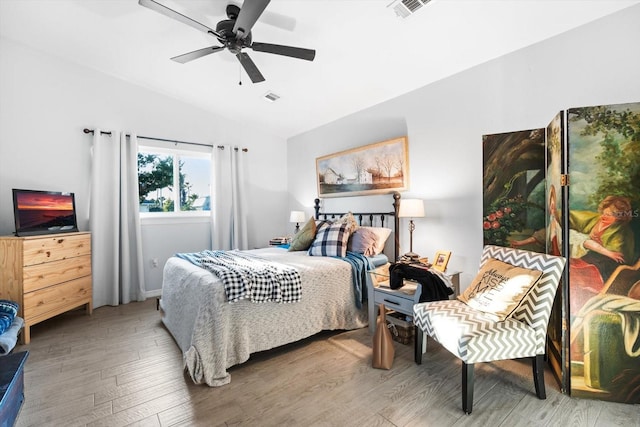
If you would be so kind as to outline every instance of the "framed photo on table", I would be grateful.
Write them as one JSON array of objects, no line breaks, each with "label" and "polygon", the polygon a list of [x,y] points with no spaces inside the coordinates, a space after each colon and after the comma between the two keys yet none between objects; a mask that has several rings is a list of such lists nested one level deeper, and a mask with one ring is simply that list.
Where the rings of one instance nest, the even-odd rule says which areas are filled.
[{"label": "framed photo on table", "polygon": [[433,266],[432,268],[442,272],[446,271],[446,268],[449,261],[451,255],[451,251],[437,251],[435,255]]}]

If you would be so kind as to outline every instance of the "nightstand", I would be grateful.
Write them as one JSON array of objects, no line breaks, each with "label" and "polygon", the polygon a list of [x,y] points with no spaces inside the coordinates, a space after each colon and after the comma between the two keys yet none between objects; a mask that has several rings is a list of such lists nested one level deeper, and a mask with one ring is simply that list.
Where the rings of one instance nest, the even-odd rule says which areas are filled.
[{"label": "nightstand", "polygon": [[[422,286],[416,281],[405,279],[403,286],[397,289],[390,289],[389,284],[390,279],[389,270],[390,264],[388,263],[369,272],[367,283],[368,289],[368,301],[369,331],[372,335],[375,331],[379,304],[383,304],[386,307],[408,316],[413,317],[413,305],[419,301],[422,290]],[[450,278],[454,289],[454,294],[450,297],[455,298],[459,293],[459,278],[460,272],[448,272],[444,274]]]}]

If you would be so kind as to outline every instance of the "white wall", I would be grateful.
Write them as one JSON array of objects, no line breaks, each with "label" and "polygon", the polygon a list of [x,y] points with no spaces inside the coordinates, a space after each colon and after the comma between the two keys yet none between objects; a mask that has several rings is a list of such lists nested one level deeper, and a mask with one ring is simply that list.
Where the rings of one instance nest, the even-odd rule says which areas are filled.
[{"label": "white wall", "polygon": [[[286,154],[286,141],[239,123],[212,114],[159,94],[29,48],[6,39],[0,39],[0,235],[8,235],[14,232],[11,188],[20,188],[75,192],[80,230],[89,230],[90,151],[91,136],[82,133],[84,127],[133,131],[140,135],[213,144],[224,143],[247,147],[250,204],[249,243],[251,247],[264,246],[272,236],[285,233],[289,226],[285,167],[272,168],[272,164],[281,164]],[[161,286],[161,269],[169,255],[180,250],[201,250],[208,246],[210,232],[208,223],[190,223],[181,227],[179,221],[171,224],[145,225],[143,232],[147,290],[158,290]],[[150,261],[156,257],[159,261],[159,268],[153,268]]]},{"label": "white wall", "polygon": [[[11,188],[25,188],[72,191],[77,195],[80,230],[88,230],[90,162],[90,137],[81,133],[84,127],[134,131],[141,135],[208,143],[232,143],[248,147],[251,215],[249,227],[250,247],[263,246],[270,237],[290,232],[288,210],[303,208],[310,216],[316,192],[315,157],[407,134],[410,140],[411,189],[403,197],[420,197],[426,200],[427,217],[416,221],[413,250],[430,257],[440,248],[454,251],[449,268],[463,271],[463,288],[474,274],[481,249],[482,135],[545,126],[558,110],[571,107],[640,101],[640,56],[636,54],[640,31],[640,6],[635,6],[588,25],[472,69],[293,138],[288,142],[150,91],[4,39],[0,39],[0,235],[14,232]],[[160,266],[173,250],[199,250],[209,232],[206,223],[182,226],[147,225],[143,231],[148,290],[159,289],[161,271],[150,267],[152,259],[158,258]],[[391,197],[325,199],[326,209],[390,209]],[[408,233],[405,220],[401,221],[403,252],[407,250]]]},{"label": "white wall", "polygon": [[[410,190],[402,196],[425,199],[426,217],[415,221],[414,252],[431,257],[440,249],[453,251],[448,269],[463,272],[460,285],[464,289],[475,275],[483,243],[482,226],[482,135],[535,128],[545,127],[557,112],[566,108],[640,101],[640,56],[637,52],[640,39],[640,6],[635,6],[590,24],[492,61],[293,138],[288,141],[288,177],[291,205],[299,205],[317,194],[315,185],[315,158],[324,155],[406,134],[409,138],[410,170]],[[360,209],[365,202],[359,198],[325,199],[325,204],[337,210]],[[401,220],[401,253],[408,251],[407,221]],[[374,196],[370,202],[378,209],[385,209],[391,197]]]}]

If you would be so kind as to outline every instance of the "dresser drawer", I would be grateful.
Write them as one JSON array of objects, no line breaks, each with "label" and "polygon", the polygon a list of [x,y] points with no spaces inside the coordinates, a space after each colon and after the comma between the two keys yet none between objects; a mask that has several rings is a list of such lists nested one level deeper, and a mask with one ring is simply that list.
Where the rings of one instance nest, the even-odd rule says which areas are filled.
[{"label": "dresser drawer", "polygon": [[59,235],[46,238],[25,238],[23,242],[23,265],[26,266],[75,257],[82,255],[86,255],[91,253],[91,246],[90,233],[81,234]]},{"label": "dresser drawer", "polygon": [[413,296],[406,295],[404,296],[395,295],[383,292],[379,290],[375,292],[375,296],[374,300],[376,304],[384,304],[388,308],[392,309],[405,314],[413,316],[413,307],[414,303]]},{"label": "dresser drawer", "polygon": [[58,314],[89,302],[92,296],[91,287],[92,283],[91,276],[87,276],[60,284],[24,294],[24,309],[25,321],[29,323],[34,323],[43,318],[52,317],[53,313]]},{"label": "dresser drawer", "polygon": [[26,293],[41,289],[77,278],[91,275],[91,255],[84,255],[73,258],[60,260],[41,264],[37,264],[24,267],[23,272],[23,282],[24,292]]}]

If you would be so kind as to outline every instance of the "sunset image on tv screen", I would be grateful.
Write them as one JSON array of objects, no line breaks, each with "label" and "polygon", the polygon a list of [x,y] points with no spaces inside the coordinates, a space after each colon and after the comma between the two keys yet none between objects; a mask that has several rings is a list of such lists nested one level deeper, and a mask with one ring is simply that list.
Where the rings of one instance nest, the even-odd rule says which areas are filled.
[{"label": "sunset image on tv screen", "polygon": [[75,227],[73,196],[69,194],[48,194],[24,192],[16,195],[18,221],[21,230],[26,231],[34,229],[63,230]]},{"label": "sunset image on tv screen", "polygon": [[21,210],[60,210],[64,211],[65,210],[72,211],[73,207],[72,198],[68,195],[57,195],[22,193],[17,196],[18,200],[18,209]]}]

